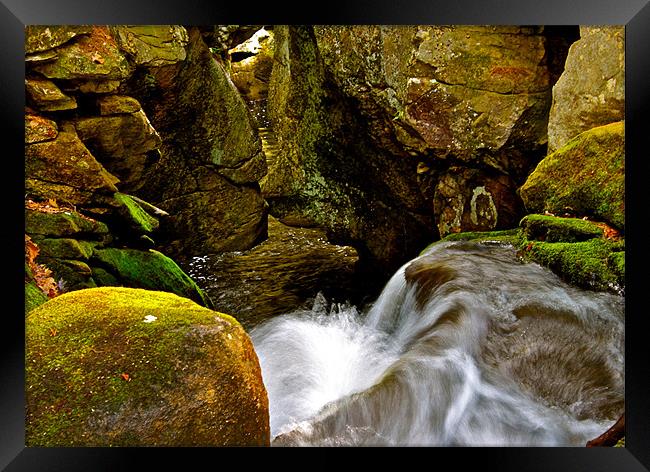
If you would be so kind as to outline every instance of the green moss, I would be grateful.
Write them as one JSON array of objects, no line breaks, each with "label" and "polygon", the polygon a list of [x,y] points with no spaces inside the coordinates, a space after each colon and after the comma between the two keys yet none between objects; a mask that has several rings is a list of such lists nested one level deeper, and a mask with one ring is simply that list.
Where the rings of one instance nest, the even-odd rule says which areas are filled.
[{"label": "green moss", "polygon": [[75,239],[65,238],[48,238],[36,240],[39,248],[39,255],[47,257],[52,257],[64,259],[77,259],[86,260],[91,257],[95,244],[87,241],[79,241]]},{"label": "green moss", "polygon": [[624,164],[625,156],[624,121],[590,129],[580,134],[565,145],[541,161],[519,191],[528,211],[558,213],[569,209],[576,214],[593,215],[603,219],[616,227],[624,229],[625,221],[625,168]]},{"label": "green moss", "polygon": [[25,284],[25,312],[26,314],[33,309],[39,306],[48,301],[48,297],[38,287],[34,281]]},{"label": "green moss", "polygon": [[524,217],[520,223],[524,236],[529,240],[537,240],[549,242],[578,242],[600,237],[603,235],[603,230],[593,222],[588,221],[577,218],[563,218],[544,215],[532,214]]},{"label": "green moss", "polygon": [[599,290],[609,290],[613,284],[623,286],[624,280],[621,273],[611,267],[608,260],[612,250],[611,243],[604,239],[592,239],[588,241],[569,243],[560,242],[551,243],[536,241],[528,242],[522,251],[523,257],[527,260],[533,261],[548,267],[570,283],[581,287]]},{"label": "green moss", "polygon": [[73,211],[65,211],[57,213],[47,213],[29,209],[25,209],[25,232],[31,235],[37,235],[61,237],[69,236],[84,233],[99,235],[104,235],[108,233],[108,228],[104,223],[85,217],[78,213]]},{"label": "green moss", "polygon": [[151,233],[159,227],[159,221],[150,215],[132,198],[128,195],[117,192],[115,194],[115,200],[117,200],[121,206],[118,212],[121,216],[127,220],[129,225],[138,232],[143,233]]},{"label": "green moss", "polygon": [[52,277],[57,281],[62,280],[64,289],[66,291],[80,290],[80,289],[96,287],[96,284],[92,277],[91,268],[83,261],[43,257],[39,255],[36,262],[43,264],[52,271]]},{"label": "green moss", "polygon": [[110,273],[104,269],[99,267],[91,267],[92,274],[95,281],[98,287],[107,286],[113,286],[117,287],[122,285],[117,278]]},{"label": "green moss", "polygon": [[170,258],[155,250],[147,250],[106,248],[95,251],[92,260],[95,265],[107,271],[124,285],[132,287],[170,292],[190,299],[204,306],[213,307],[211,301],[188,275]]},{"label": "green moss", "polygon": [[[243,331],[234,318],[202,307],[187,299],[169,293],[123,288],[98,288],[63,294],[30,312],[26,319],[26,348],[27,444],[38,446],[117,445],[137,444],[143,439],[134,437],[127,418],[127,431],[120,432],[118,425],[94,423],[100,416],[105,421],[116,421],[123,410],[131,408],[143,416],[148,409],[155,414],[169,392],[183,384],[184,365],[192,365],[206,354],[202,337],[193,335],[197,328],[220,330],[227,339],[239,339]],[[242,360],[231,358],[232,351],[222,347],[220,357],[211,361],[215,372],[222,372],[225,366]],[[133,423],[147,421],[141,417],[133,419]],[[234,387],[223,384],[225,389]]]}]

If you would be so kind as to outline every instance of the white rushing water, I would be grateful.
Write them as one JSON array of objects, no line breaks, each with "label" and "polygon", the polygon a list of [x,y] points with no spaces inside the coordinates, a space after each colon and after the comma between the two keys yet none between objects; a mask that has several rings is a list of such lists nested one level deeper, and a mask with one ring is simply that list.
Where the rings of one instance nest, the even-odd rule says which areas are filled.
[{"label": "white rushing water", "polygon": [[273,445],[386,445],[443,446],[466,445],[582,446],[612,425],[623,411],[624,298],[569,287],[549,271],[535,264],[523,264],[517,259],[512,248],[497,245],[465,243],[443,243],[402,267],[391,279],[369,311],[361,314],[353,306],[328,304],[319,296],[312,309],[279,316],[254,328],[251,333],[269,397]]}]

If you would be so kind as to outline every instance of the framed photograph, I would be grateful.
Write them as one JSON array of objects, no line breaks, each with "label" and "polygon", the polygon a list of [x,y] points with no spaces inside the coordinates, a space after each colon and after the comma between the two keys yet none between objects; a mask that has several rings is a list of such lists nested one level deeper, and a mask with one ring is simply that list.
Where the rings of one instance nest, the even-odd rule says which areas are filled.
[{"label": "framed photograph", "polygon": [[217,461],[243,447],[256,451],[359,452],[440,454],[457,466],[477,459],[503,470],[650,471],[647,347],[642,300],[647,258],[641,239],[648,107],[650,7],[646,0],[553,2],[460,0],[453,3],[421,0],[328,4],[308,11],[268,4],[248,7],[225,2],[97,2],[6,0],[0,5],[3,115],[11,178],[3,186],[9,221],[1,235],[10,274],[25,274],[6,278],[12,301],[2,344],[0,462],[2,470],[130,470],[168,459]]}]

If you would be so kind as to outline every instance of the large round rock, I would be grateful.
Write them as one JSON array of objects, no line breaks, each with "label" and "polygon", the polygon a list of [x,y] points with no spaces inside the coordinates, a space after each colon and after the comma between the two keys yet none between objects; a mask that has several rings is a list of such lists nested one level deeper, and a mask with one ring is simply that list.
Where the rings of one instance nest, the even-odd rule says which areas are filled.
[{"label": "large round rock", "polygon": [[187,299],[168,293],[126,288],[105,287],[70,292],[53,299],[31,312],[26,320],[26,390],[27,410],[26,443],[30,446],[194,446],[268,445],[270,440],[268,402],[257,357],[249,337],[235,319],[200,306]]}]

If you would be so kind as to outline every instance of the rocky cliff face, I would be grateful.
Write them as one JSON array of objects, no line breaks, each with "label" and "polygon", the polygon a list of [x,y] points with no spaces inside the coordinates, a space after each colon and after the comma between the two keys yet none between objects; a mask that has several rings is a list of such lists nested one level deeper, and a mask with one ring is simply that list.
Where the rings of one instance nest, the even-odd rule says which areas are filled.
[{"label": "rocky cliff face", "polygon": [[36,199],[52,198],[104,214],[119,206],[112,197],[117,189],[149,200],[168,213],[158,233],[159,242],[171,253],[190,255],[248,248],[266,235],[265,206],[257,183],[267,170],[257,132],[243,101],[225,72],[213,59],[198,29],[178,26],[90,26],[80,27],[28,27],[26,31],[26,90],[29,109],[26,115],[26,152],[27,192]]},{"label": "rocky cliff face", "polygon": [[486,230],[516,225],[523,208],[515,190],[545,153],[548,113],[551,103],[551,89],[559,75],[570,43],[575,39],[575,29],[529,27],[383,27],[375,26],[329,27],[321,26],[313,28],[275,27],[276,55],[270,86],[268,110],[279,151],[261,188],[271,203],[271,212],[282,218],[301,218],[319,223],[341,238],[354,241],[374,259],[391,268],[406,258],[421,238],[467,230]]}]

